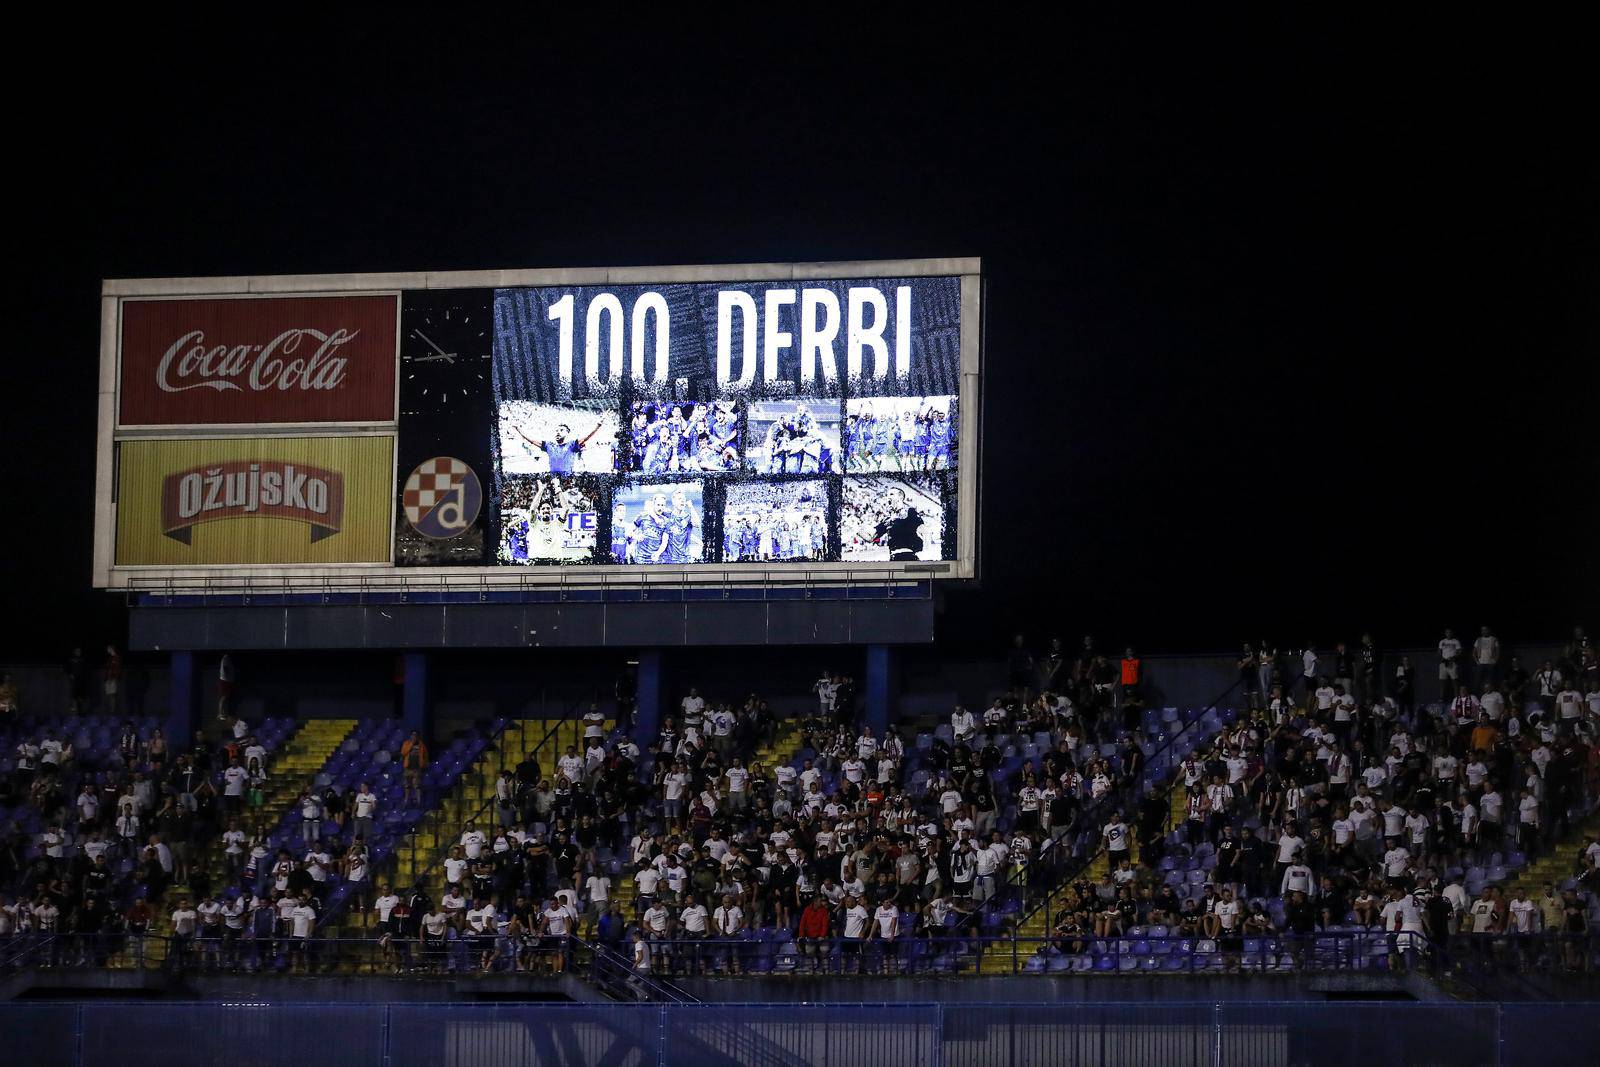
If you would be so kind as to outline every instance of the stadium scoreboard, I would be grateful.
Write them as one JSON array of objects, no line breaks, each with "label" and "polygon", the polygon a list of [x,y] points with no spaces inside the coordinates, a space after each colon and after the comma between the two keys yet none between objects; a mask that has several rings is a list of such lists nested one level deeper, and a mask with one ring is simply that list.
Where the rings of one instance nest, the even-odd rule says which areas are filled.
[{"label": "stadium scoreboard", "polygon": [[289,588],[354,578],[364,584],[523,585],[675,580],[688,583],[758,581],[776,574],[824,583],[904,577],[976,577],[982,301],[980,261],[946,260],[109,281],[103,284],[95,561],[95,584],[113,588],[270,583]]}]

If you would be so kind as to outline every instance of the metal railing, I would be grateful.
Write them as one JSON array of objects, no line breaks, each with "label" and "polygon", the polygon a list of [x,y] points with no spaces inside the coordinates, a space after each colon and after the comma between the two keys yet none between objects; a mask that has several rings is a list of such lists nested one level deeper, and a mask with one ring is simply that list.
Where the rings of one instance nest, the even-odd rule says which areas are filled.
[{"label": "metal railing", "polygon": [[[446,798],[440,798],[440,806],[430,809],[408,836],[406,846],[416,870],[416,856],[419,851],[418,840],[424,834],[433,834],[436,840],[431,861],[414,875],[413,881],[426,885],[441,868],[449,850],[449,845],[439,836],[447,821],[443,803]],[[564,726],[579,717],[579,708],[588,700],[592,701],[592,697],[575,699],[560,719],[547,721],[548,725],[534,747],[522,759],[536,759],[552,737],[557,735]],[[460,817],[458,829],[470,822],[480,826],[493,827],[497,800],[492,790],[471,814]],[[478,772],[480,787],[490,785],[505,769],[513,769],[502,761],[499,767],[486,767]],[[523,720],[512,719],[494,740],[500,742],[506,730],[526,728]],[[468,769],[457,782],[457,789],[473,771]],[[397,849],[391,866],[398,863],[401,850]]]},{"label": "metal railing", "polygon": [[641,969],[619,953],[597,942],[587,942],[575,937],[576,947],[589,958],[589,980],[612,1000],[631,1002],[651,1002],[684,1004],[697,1002],[694,998],[666,979],[652,972],[649,968]]},{"label": "metal railing", "polygon": [[436,1067],[440,1064],[509,1067],[538,1063],[688,1064],[704,1067],[785,1067],[922,1064],[928,1067],[986,1067],[991,1064],[1160,1064],[1166,1067],[1214,1067],[1221,1064],[1290,1064],[1319,1067],[1374,1063],[1532,1067],[1567,1049],[1578,1055],[1600,1041],[1600,1015],[1591,1003],[1505,1003],[1244,1001],[900,1003],[539,1003],[535,1004],[411,1003],[268,1003],[236,1000],[186,1003],[24,1002],[0,1004],[8,1062],[84,1067],[248,1062],[268,1067],[336,1062],[354,1067]]},{"label": "metal railing", "polygon": [[1600,939],[1588,934],[1486,935],[1458,934],[1434,943],[1421,934],[1374,931],[1328,931],[1304,935],[1271,932],[1225,936],[1059,935],[1048,937],[901,937],[893,940],[832,938],[782,942],[751,937],[651,940],[651,974],[683,977],[781,974],[897,977],[915,975],[1003,975],[1167,973],[1314,973],[1381,970],[1456,969],[1489,961],[1502,970],[1555,970],[1590,973],[1600,969]]},{"label": "metal railing", "polygon": [[988,976],[1172,974],[1293,974],[1400,971],[1469,975],[1600,974],[1600,934],[1457,934],[1442,939],[1379,930],[1244,934],[1220,937],[1064,934],[1046,938],[905,936],[893,940],[832,937],[808,940],[767,937],[649,939],[649,969],[635,969],[629,944],[612,946],[578,937],[479,935],[451,928],[444,937],[303,938],[219,931],[186,938],[167,935],[24,933],[0,942],[0,975],[33,967],[151,969],[199,974],[296,975],[337,974],[401,978],[522,974],[532,977],[568,972],[586,977],[613,1000],[691,1003],[695,1000],[672,979],[747,976]]},{"label": "metal railing", "polygon": [[835,566],[812,564],[773,567],[765,564],[719,564],[680,568],[660,567],[507,568],[421,573],[403,568],[360,574],[239,574],[236,570],[204,575],[172,576],[129,575],[125,589],[130,594],[157,598],[230,596],[270,598],[318,596],[363,603],[366,598],[401,596],[446,596],[463,600],[495,594],[554,594],[554,598],[604,599],[611,594],[632,593],[645,600],[653,592],[720,591],[726,599],[745,594],[791,591],[843,599],[932,599],[932,577],[954,568],[954,564]]},{"label": "metal railing", "polygon": [[513,939],[498,935],[479,936],[450,929],[442,938],[425,939],[417,935],[355,938],[295,937],[280,933],[202,931],[193,936],[120,933],[90,934],[57,933],[16,935],[0,951],[0,974],[29,968],[149,970],[197,974],[292,975],[341,974],[396,978],[499,973],[557,974],[567,969],[581,943],[575,937]]}]

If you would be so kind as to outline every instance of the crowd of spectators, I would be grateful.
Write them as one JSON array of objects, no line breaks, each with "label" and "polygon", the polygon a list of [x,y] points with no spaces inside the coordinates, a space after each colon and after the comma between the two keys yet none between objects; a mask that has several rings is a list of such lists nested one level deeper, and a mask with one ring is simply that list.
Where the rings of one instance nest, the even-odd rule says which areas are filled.
[{"label": "crowd of spectators", "polygon": [[[1507,897],[1508,880],[1593,804],[1600,697],[1594,649],[1580,630],[1564,656],[1529,673],[1485,630],[1469,648],[1447,630],[1439,645],[1440,702],[1425,702],[1409,659],[1386,661],[1370,637],[1328,655],[1253,643],[1239,655],[1238,711],[1176,770],[1182,818],[1145,770],[1168,736],[1145,704],[1145,665],[1130,647],[1114,658],[1087,637],[1069,657],[1058,640],[1037,657],[1019,637],[1007,656],[1008,688],[979,713],[958,705],[934,730],[877,732],[859,722],[854,680],[827,672],[814,684],[815,710],[795,724],[793,749],[761,763],[781,725],[759,694],[735,700],[689,688],[652,738],[607,728],[598,706],[583,716],[583,743],[500,772],[489,816],[465,825],[443,860],[444,894],[376,881],[357,904],[387,965],[492,970],[561,969],[579,936],[647,971],[740,968],[739,942],[783,940],[806,968],[861,969],[869,945],[879,966],[897,968],[917,939],[1001,933],[1042,899],[1051,916],[1042,954],[1083,955],[1095,940],[1140,933],[1215,940],[1228,953],[1244,936],[1378,928],[1414,949],[1454,932],[1585,932],[1600,861],[1600,840],[1583,852],[1571,887],[1552,883],[1533,899]],[[40,783],[46,746],[10,779],[59,824],[0,869],[25,895],[6,903],[0,933],[61,922],[91,932],[106,898],[95,871],[115,858],[134,859],[141,891],[109,921],[139,932],[166,884],[185,876],[194,895],[177,901],[170,920],[180,953],[225,966],[313,965],[318,910],[327,882],[372,879],[362,855],[332,855],[308,837],[304,854],[266,855],[247,809],[263,763],[241,719],[228,740],[169,756],[160,737],[127,740],[75,801]],[[243,892],[211,893],[203,872],[183,870],[197,841],[220,833]],[[1108,857],[1103,878],[1079,870],[1061,886],[1039,873],[1085,839]],[[73,759],[69,748],[50,747],[55,764]]]},{"label": "crowd of spectators", "polygon": [[[80,959],[90,956],[90,945],[111,945],[124,935],[139,938],[152,930],[172,886],[185,883],[199,900],[214,901],[211,873],[203,858],[213,842],[244,836],[240,829],[260,801],[269,749],[288,728],[287,722],[267,725],[277,732],[263,739],[238,716],[219,725],[214,738],[199,730],[186,745],[173,745],[153,720],[71,714],[22,730],[16,717],[1,726],[11,739],[7,773],[0,775],[0,937],[31,931],[72,936],[55,938],[64,947],[70,939]],[[74,680],[74,707],[90,708]],[[115,706],[115,689],[107,682],[107,708]]]},{"label": "crowd of spectators", "polygon": [[1173,833],[1152,835],[1133,856],[1107,841],[1114,862],[1104,879],[1079,881],[1056,899],[1051,952],[1079,956],[1094,939],[1136,933],[1217,939],[1225,955],[1251,935],[1381,929],[1411,956],[1457,932],[1585,934],[1599,881],[1600,837],[1583,849],[1566,887],[1551,879],[1532,896],[1511,896],[1509,882],[1596,801],[1600,684],[1594,648],[1580,629],[1563,655],[1529,674],[1514,656],[1502,664],[1498,642],[1486,627],[1469,650],[1447,629],[1439,643],[1438,702],[1422,704],[1409,656],[1387,664],[1369,635],[1353,647],[1338,644],[1328,662],[1310,649],[1285,657],[1265,643],[1244,647],[1238,666],[1248,709],[1180,767],[1183,819]]}]

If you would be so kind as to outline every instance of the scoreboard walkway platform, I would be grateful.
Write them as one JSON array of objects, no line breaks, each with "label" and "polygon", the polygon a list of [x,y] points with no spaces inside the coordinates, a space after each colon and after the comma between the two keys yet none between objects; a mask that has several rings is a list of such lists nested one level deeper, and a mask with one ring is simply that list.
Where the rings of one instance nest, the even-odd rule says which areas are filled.
[{"label": "scoreboard walkway platform", "polygon": [[675,647],[741,645],[842,645],[919,644],[932,641],[938,596],[932,579],[880,580],[839,584],[803,580],[749,583],[638,582],[609,584],[584,583],[518,588],[335,583],[314,589],[216,582],[209,587],[167,583],[129,593],[129,646],[136,650],[226,651],[230,650],[419,649],[549,647]]}]

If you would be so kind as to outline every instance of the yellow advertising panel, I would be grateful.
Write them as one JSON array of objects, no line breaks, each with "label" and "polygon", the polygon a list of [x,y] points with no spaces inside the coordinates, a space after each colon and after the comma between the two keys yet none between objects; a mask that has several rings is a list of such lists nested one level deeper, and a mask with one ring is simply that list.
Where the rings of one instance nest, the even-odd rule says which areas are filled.
[{"label": "yellow advertising panel", "polygon": [[392,435],[298,438],[241,438],[194,440],[135,440],[119,442],[116,560],[117,566],[167,566],[380,563],[390,560],[390,527],[393,508]]}]

